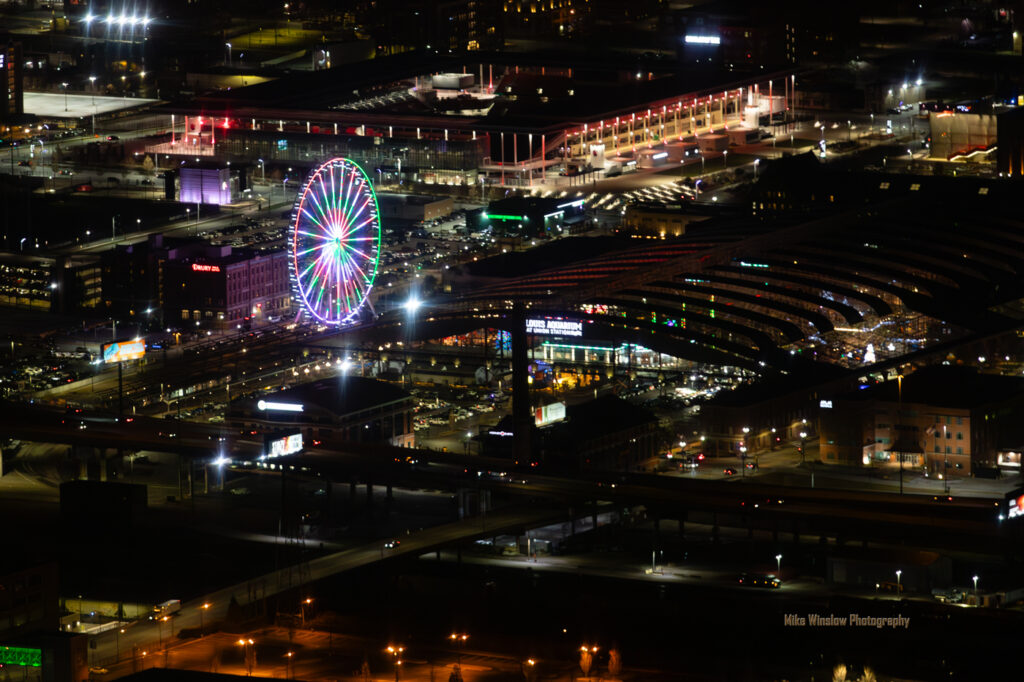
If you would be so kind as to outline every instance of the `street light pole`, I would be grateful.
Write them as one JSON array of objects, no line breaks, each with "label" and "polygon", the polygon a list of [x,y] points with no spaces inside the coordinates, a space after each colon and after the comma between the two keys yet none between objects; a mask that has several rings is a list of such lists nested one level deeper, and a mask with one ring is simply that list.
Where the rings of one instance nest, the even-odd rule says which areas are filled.
[{"label": "street light pole", "polygon": [[782,554],[777,554],[775,557],[777,561],[777,573],[781,575],[781,562]]},{"label": "street light pole", "polygon": [[[898,409],[897,432],[897,439],[901,441],[902,429],[902,384],[903,374],[897,375],[898,387]],[[899,460],[899,490],[901,496],[903,493],[903,458],[902,447],[902,443],[899,443],[896,453]]]},{"label": "street light pole", "polygon": [[978,604],[978,593],[977,586],[979,578],[979,575],[974,575],[973,578],[974,587],[975,605],[976,607]]},{"label": "street light pole", "polygon": [[68,83],[63,81],[62,85],[64,89],[65,101],[65,106],[64,111],[67,112],[68,110],[68,91],[67,93]]},{"label": "street light pole", "polygon": [[898,596],[901,595],[902,590],[901,585],[901,577],[902,571],[897,569],[896,573],[897,581],[897,592]]}]

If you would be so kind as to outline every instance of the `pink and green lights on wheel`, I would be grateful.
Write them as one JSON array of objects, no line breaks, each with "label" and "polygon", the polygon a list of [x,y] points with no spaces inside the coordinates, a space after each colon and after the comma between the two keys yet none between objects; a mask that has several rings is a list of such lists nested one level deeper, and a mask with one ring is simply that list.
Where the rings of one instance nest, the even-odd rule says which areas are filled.
[{"label": "pink and green lights on wheel", "polygon": [[295,288],[305,310],[322,324],[341,325],[354,321],[369,295],[377,272],[381,240],[378,205],[370,180],[361,168],[349,159],[335,158],[322,164],[310,173],[298,197],[293,212],[290,240],[291,269]]}]

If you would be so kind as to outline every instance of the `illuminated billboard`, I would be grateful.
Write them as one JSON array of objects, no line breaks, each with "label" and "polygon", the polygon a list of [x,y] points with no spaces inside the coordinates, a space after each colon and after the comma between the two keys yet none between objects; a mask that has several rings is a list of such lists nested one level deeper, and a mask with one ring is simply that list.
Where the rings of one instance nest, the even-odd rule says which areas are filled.
[{"label": "illuminated billboard", "polygon": [[573,320],[559,319],[526,319],[526,333],[555,336],[564,336],[581,337],[583,334],[583,327],[582,322]]},{"label": "illuminated billboard", "polygon": [[1011,519],[1024,517],[1024,488],[1019,488],[1014,491],[1007,494],[1006,499],[1007,508],[1005,514],[1007,519]]},{"label": "illuminated billboard", "polygon": [[265,458],[274,458],[294,454],[301,451],[303,447],[303,441],[301,433],[296,433],[281,437],[268,438],[266,442]]},{"label": "illuminated billboard", "polygon": [[540,407],[535,409],[535,425],[539,427],[559,421],[564,420],[566,415],[565,403],[558,402]]},{"label": "illuminated billboard", "polygon": [[130,360],[141,359],[145,354],[145,341],[141,338],[128,341],[116,342],[105,344],[102,348],[102,358],[104,363],[113,363]]}]

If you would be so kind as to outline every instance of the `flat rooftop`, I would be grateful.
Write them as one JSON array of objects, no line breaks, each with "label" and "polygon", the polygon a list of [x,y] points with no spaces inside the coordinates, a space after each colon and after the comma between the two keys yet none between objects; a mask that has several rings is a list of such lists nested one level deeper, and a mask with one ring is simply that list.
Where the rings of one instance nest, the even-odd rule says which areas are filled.
[{"label": "flat rooftop", "polygon": [[82,94],[39,92],[24,92],[24,110],[26,114],[33,114],[41,118],[82,118],[130,109],[159,102],[161,100],[133,97],[114,97],[102,95]]}]

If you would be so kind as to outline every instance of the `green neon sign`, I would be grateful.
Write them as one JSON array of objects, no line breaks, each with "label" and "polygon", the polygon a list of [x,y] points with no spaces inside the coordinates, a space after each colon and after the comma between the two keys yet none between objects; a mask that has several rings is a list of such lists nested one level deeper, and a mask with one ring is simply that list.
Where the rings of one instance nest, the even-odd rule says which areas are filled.
[{"label": "green neon sign", "polygon": [[526,216],[517,216],[494,214],[490,214],[487,216],[491,219],[504,220],[521,221],[526,220]]},{"label": "green neon sign", "polygon": [[33,667],[41,667],[41,649],[36,649],[2,646],[0,646],[0,665],[17,665]]}]

